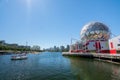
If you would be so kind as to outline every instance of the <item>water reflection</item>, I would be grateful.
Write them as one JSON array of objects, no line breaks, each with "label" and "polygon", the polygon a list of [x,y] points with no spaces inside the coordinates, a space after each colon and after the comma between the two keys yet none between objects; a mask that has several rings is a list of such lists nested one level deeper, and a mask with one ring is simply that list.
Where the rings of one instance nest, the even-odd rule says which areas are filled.
[{"label": "water reflection", "polygon": [[63,79],[70,80],[74,80],[74,75],[73,77],[71,73],[69,59],[64,58],[61,54],[62,53],[50,53],[46,52],[48,53],[34,54],[30,54],[28,55],[28,59],[24,60],[20,60],[12,61],[10,60],[10,56],[5,56],[5,55],[0,57],[1,60],[0,65],[0,80],[65,80]]},{"label": "water reflection", "polygon": [[0,56],[0,80],[119,80],[120,78],[120,65],[116,65],[108,63],[103,62],[95,61],[91,59],[85,59],[74,57],[64,57],[60,54],[62,53],[51,53],[45,52],[47,53],[35,54],[30,54],[28,55],[28,59],[24,60],[18,60],[14,61],[10,60],[10,55],[6,55]]},{"label": "water reflection", "polygon": [[109,63],[98,61],[93,60],[89,59],[85,59],[73,57],[74,58],[70,57],[71,67],[71,68],[73,75],[75,75],[77,80],[120,80],[120,65],[117,65]]}]

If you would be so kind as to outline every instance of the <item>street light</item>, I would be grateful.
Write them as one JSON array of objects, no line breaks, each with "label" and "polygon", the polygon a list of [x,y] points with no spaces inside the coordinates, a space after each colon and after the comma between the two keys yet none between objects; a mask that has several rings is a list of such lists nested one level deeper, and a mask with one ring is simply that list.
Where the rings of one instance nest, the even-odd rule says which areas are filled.
[{"label": "street light", "polygon": [[71,38],[71,43],[70,50],[72,50],[72,48],[73,40],[77,42],[80,40],[73,38]]}]

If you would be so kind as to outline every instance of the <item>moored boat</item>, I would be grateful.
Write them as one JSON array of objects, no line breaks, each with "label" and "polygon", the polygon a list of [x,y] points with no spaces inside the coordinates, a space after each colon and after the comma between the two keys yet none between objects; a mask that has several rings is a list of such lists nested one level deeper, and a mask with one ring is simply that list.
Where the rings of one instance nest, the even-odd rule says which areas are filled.
[{"label": "moored boat", "polygon": [[20,60],[27,59],[27,55],[25,54],[18,54],[20,55],[11,56],[11,60]]}]

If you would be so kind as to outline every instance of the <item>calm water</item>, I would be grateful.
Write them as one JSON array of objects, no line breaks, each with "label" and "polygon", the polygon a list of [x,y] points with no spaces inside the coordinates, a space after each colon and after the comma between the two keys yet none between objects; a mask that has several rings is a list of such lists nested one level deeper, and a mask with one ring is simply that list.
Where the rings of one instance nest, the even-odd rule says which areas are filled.
[{"label": "calm water", "polygon": [[85,59],[77,57],[64,57],[60,54],[62,53],[53,53],[43,52],[45,53],[35,54],[28,54],[28,59],[26,60],[21,60],[11,61],[10,58],[11,55],[0,55],[0,80],[120,80],[120,65],[116,65],[111,63],[102,62],[89,59]]}]

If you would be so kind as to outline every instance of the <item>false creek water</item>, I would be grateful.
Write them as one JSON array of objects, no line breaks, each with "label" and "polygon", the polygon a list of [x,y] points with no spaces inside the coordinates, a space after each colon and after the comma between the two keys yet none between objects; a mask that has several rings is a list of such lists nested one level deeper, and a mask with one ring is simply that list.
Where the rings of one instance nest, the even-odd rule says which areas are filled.
[{"label": "false creek water", "polygon": [[118,65],[110,63],[103,62],[90,59],[86,59],[77,57],[65,57],[59,52],[43,52],[45,53],[35,54],[28,54],[28,59],[24,60],[18,60],[14,61],[10,60],[11,55],[0,55],[0,80],[120,80],[120,65]]}]

